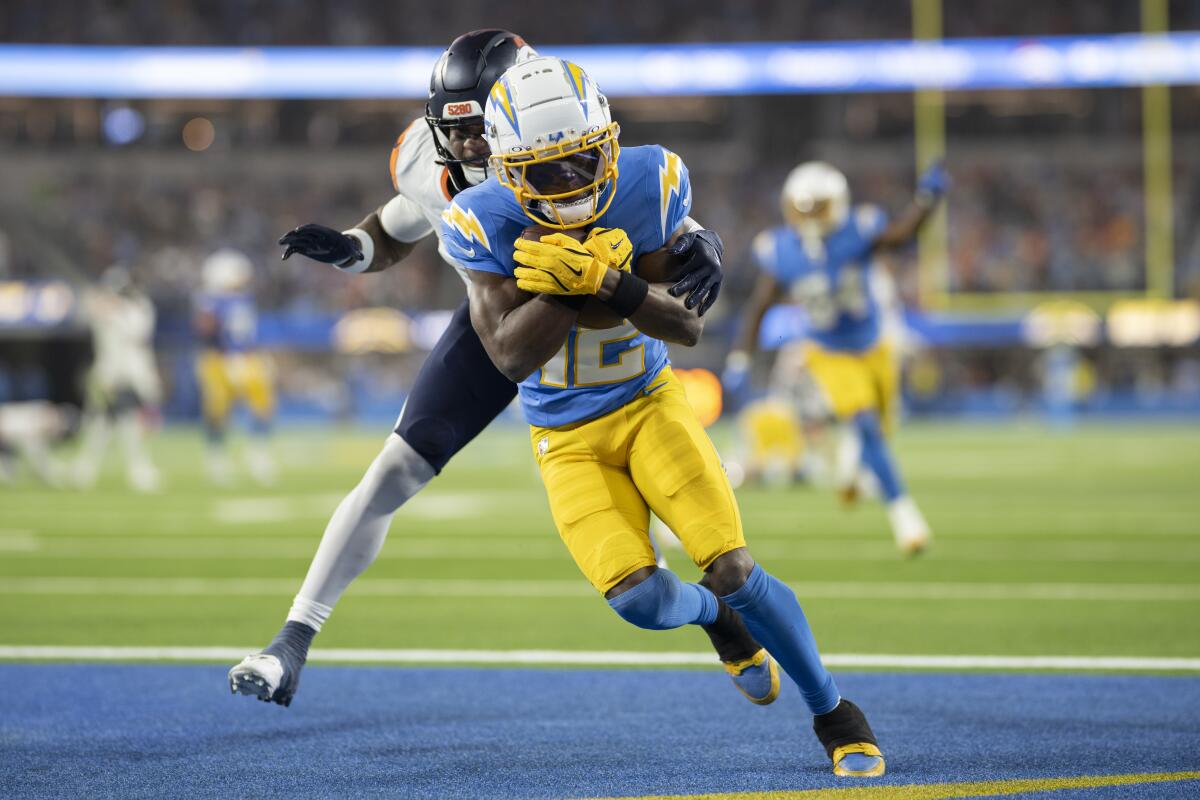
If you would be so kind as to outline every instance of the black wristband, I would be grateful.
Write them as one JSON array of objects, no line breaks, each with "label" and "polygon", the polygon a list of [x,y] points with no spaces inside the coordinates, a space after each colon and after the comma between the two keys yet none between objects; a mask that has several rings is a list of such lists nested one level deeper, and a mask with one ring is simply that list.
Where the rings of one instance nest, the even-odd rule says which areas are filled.
[{"label": "black wristband", "polygon": [[619,315],[623,319],[627,319],[632,316],[644,301],[649,291],[649,282],[629,272],[621,272],[617,285],[609,299],[604,301],[608,308]]},{"label": "black wristband", "polygon": [[548,294],[543,296],[545,296],[573,310],[580,311],[583,307],[591,295],[554,295]]}]

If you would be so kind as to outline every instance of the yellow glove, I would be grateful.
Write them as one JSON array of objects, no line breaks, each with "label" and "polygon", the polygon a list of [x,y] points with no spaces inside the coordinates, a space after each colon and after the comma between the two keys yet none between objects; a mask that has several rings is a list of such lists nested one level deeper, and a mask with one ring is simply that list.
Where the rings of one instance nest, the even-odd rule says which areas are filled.
[{"label": "yellow glove", "polygon": [[519,288],[528,292],[562,295],[593,295],[599,290],[608,267],[606,262],[598,258],[580,242],[561,232],[540,237],[540,241],[520,239],[515,240],[514,260],[523,266],[517,268],[514,273]]},{"label": "yellow glove", "polygon": [[609,268],[627,272],[631,270],[633,249],[625,231],[619,228],[592,228],[583,246],[598,259],[606,263]]}]

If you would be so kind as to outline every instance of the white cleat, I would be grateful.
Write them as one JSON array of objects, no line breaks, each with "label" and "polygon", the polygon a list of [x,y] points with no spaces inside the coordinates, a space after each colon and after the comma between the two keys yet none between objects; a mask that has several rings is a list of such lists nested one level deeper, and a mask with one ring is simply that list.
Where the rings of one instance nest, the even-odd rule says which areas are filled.
[{"label": "white cleat", "polygon": [[231,669],[228,675],[230,683],[231,693],[254,696],[263,701],[270,701],[281,684],[284,676],[284,667],[276,656],[263,653],[258,653],[247,656],[237,665]]},{"label": "white cleat", "polygon": [[887,510],[888,517],[892,527],[896,544],[901,553],[907,557],[914,557],[921,554],[929,547],[932,536],[927,522],[911,497],[904,495],[889,503]]},{"label": "white cleat", "polygon": [[205,457],[205,469],[207,477],[210,483],[219,487],[229,487],[234,483],[233,464],[223,450],[211,448]]},{"label": "white cleat", "polygon": [[276,463],[267,451],[262,446],[252,446],[246,453],[246,463],[247,469],[252,479],[261,486],[274,486],[278,481],[279,475]]},{"label": "white cleat", "polygon": [[130,485],[135,491],[146,494],[159,492],[162,486],[160,475],[152,465],[143,464],[129,469],[127,478]]}]

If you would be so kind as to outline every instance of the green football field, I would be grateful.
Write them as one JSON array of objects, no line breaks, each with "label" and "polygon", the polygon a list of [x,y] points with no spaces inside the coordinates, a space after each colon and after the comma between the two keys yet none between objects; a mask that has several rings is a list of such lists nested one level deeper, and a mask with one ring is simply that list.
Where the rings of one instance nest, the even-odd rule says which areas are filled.
[{"label": "green football field", "polygon": [[[913,424],[900,433],[897,449],[911,488],[935,528],[936,545],[927,557],[907,563],[895,555],[881,508],[869,504],[846,512],[830,494],[805,488],[739,490],[750,550],[766,567],[795,587],[826,654],[1200,657],[1200,428],[1190,425],[1086,426],[1066,433],[1028,425],[981,426]],[[243,480],[224,490],[204,482],[200,435],[188,429],[169,430],[153,444],[168,486],[158,495],[140,496],[126,489],[114,463],[94,491],[53,490],[23,479],[0,492],[0,645],[260,647],[277,631],[334,506],[372,459],[382,438],[376,431],[301,428],[280,431],[274,443],[285,473],[279,486],[263,489]],[[492,430],[458,457],[434,484],[399,513],[381,557],[345,596],[317,642],[320,648],[705,651],[707,642],[698,631],[644,632],[622,623],[588,587],[556,536],[523,429],[513,426]],[[686,577],[696,577],[683,552],[668,551],[673,566]]]}]

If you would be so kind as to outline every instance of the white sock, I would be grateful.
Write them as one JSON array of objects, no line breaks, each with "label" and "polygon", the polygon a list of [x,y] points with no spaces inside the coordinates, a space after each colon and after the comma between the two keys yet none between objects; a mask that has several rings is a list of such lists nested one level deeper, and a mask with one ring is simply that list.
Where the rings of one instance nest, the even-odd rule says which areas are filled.
[{"label": "white sock", "polygon": [[210,482],[219,486],[230,486],[233,482],[234,476],[233,472],[234,466],[228,454],[226,444],[222,442],[207,442],[205,449],[205,469]]},{"label": "white sock", "polygon": [[135,413],[125,413],[120,416],[116,424],[118,437],[124,449],[129,481],[135,488],[144,491],[150,491],[158,486],[158,474],[144,446],[144,438],[140,421]]},{"label": "white sock", "polygon": [[307,624],[319,631],[341,595],[351,582],[374,561],[384,542],[394,513],[400,506],[424,487],[435,475],[434,468],[398,435],[393,433],[358,485],[344,498],[329,521],[316,554],[287,618]]},{"label": "white sock", "polygon": [[834,458],[832,469],[835,487],[839,490],[845,490],[855,486],[860,469],[862,449],[861,437],[854,425],[849,423],[837,423],[834,429]]},{"label": "white sock", "polygon": [[82,442],[74,466],[75,480],[80,486],[89,487],[95,482],[102,458],[110,437],[110,426],[107,417],[102,413],[88,413],[83,425]]},{"label": "white sock", "polygon": [[244,455],[248,471],[253,479],[259,484],[268,486],[274,484],[278,477],[278,471],[265,437],[255,436],[247,443]]}]

